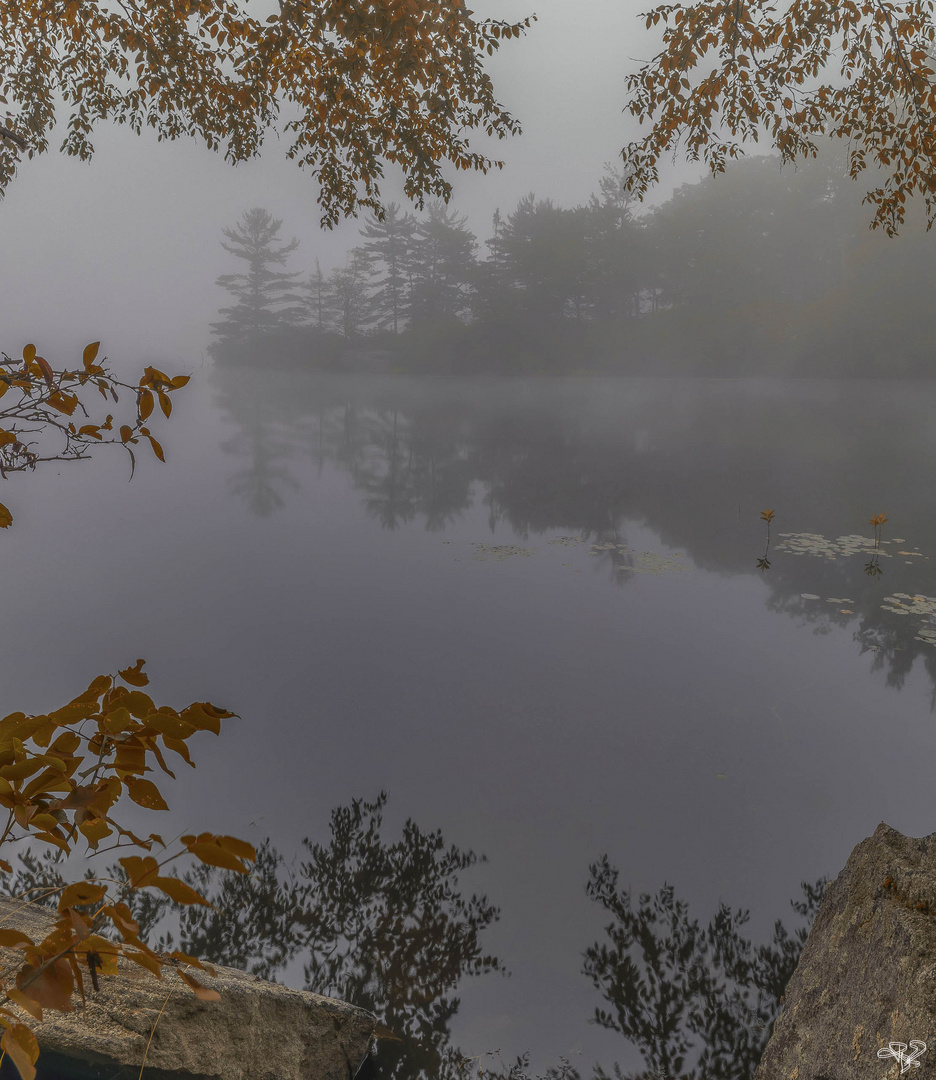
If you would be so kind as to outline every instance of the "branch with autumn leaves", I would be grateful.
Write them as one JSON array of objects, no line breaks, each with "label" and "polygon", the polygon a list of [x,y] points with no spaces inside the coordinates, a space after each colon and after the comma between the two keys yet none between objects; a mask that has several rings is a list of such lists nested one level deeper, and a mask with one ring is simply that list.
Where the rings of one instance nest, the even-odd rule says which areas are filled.
[{"label": "branch with autumn leaves", "polygon": [[[92,446],[108,443],[123,445],[131,458],[131,478],[136,461],[131,447],[145,437],[159,461],[165,461],[164,450],[145,424],[158,403],[165,417],[169,417],[173,408],[170,393],[188,384],[189,376],[170,377],[154,367],[146,366],[137,386],[121,381],[97,357],[101,342],[94,342],[84,348],[81,369],[56,371],[31,343],[24,348],[21,360],[13,360],[5,353],[0,354],[0,477],[5,478],[8,473],[35,469],[39,464],[51,461],[81,460],[88,457]],[[108,413],[102,422],[94,423],[81,393],[87,387],[96,389],[105,401],[119,402],[118,389],[134,393],[136,400],[136,418],[114,430],[114,416]],[[0,528],[7,528],[13,520],[10,510],[0,502]],[[43,450],[38,440],[46,441],[54,433],[62,440],[51,451]],[[12,391],[19,394],[14,400],[6,396]]]},{"label": "branch with autumn leaves", "polygon": [[[0,927],[0,946],[22,951],[23,961],[11,979],[0,974],[0,1050],[11,1058],[24,1080],[35,1080],[39,1046],[25,1016],[41,1021],[44,1009],[72,1011],[75,991],[85,1000],[86,990],[81,965],[84,961],[96,991],[98,974],[116,974],[118,957],[128,959],[161,978],[163,967],[170,965],[201,1000],[216,1000],[219,994],[202,984],[187,968],[214,971],[183,952],[158,953],[147,946],[124,898],[135,889],[156,888],[180,904],[211,904],[186,882],[162,872],[168,863],[187,854],[208,865],[245,873],[257,854],[251,844],[233,837],[204,833],[181,836],[182,848],[172,854],[158,832],[143,838],[117,822],[113,811],[124,796],[146,810],[161,811],[169,809],[156,783],[145,777],[153,764],[174,779],[166,754],[176,755],[193,768],[187,740],[199,730],[220,734],[220,721],[237,715],[206,702],[194,703],[179,712],[168,706],[157,706],[142,689],[149,682],[139,659],[133,667],[95,678],[85,691],[61,708],[44,715],[11,714],[0,720],[0,807],[8,810],[5,825],[0,810],[0,845],[27,838],[54,846],[68,855],[84,840],[88,856],[121,847],[138,851],[118,859],[128,878],[124,884],[89,878],[59,889],[58,918],[51,933],[38,943],[21,930]],[[0,858],[0,870],[12,872],[10,864]],[[100,933],[109,926],[116,933],[113,939]],[[157,848],[161,858],[148,853]]]}]

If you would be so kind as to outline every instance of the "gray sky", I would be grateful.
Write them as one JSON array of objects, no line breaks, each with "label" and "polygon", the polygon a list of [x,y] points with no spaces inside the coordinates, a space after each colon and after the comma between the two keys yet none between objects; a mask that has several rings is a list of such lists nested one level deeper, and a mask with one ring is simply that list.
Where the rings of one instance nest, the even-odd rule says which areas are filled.
[{"label": "gray sky", "polygon": [[[3,349],[11,353],[33,340],[51,362],[68,365],[87,341],[99,339],[112,362],[137,365],[139,357],[196,362],[209,341],[208,324],[224,295],[212,284],[217,276],[234,268],[220,246],[221,230],[252,206],[262,204],[284,220],[283,233],[301,238],[290,269],[311,270],[317,256],[326,270],[344,260],[344,252],[357,241],[358,222],[346,222],[330,233],[319,230],[315,183],[285,158],[284,144],[271,136],[260,160],[234,167],[194,143],[159,144],[149,132],[138,138],[126,129],[102,127],[96,139],[97,155],[89,165],[54,152],[23,165],[0,208],[3,225]],[[486,0],[476,13],[513,19],[535,12],[540,18],[525,38],[506,43],[488,65],[502,102],[523,122],[523,136],[491,144],[491,151],[508,162],[503,172],[455,175],[454,205],[467,214],[481,241],[489,235],[491,214],[498,206],[506,214],[530,190],[565,206],[585,201],[597,187],[602,168],[639,129],[623,112],[626,74],[653,51],[654,40],[637,17],[646,0]],[[391,180],[385,187],[387,198],[400,198],[400,186]],[[673,180],[662,184],[659,197],[668,196]]]}]

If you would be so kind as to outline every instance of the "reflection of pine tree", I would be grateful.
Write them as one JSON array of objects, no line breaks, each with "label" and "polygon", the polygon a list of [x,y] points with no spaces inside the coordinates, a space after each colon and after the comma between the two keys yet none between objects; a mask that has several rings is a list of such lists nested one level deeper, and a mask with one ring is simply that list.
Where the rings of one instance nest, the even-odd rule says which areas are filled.
[{"label": "reflection of pine tree", "polygon": [[401,214],[399,204],[389,203],[382,219],[371,217],[359,232],[366,241],[361,246],[371,258],[380,275],[373,298],[374,312],[380,326],[390,328],[397,335],[406,309],[409,286],[407,268],[411,257],[417,220],[409,213]]},{"label": "reflection of pine tree", "polygon": [[[617,889],[618,872],[605,858],[592,866],[587,892],[613,919],[605,928],[608,940],[596,943],[585,951],[583,971],[610,1007],[595,1009],[594,1023],[619,1033],[638,1046],[649,1069],[638,1076],[681,1077],[685,1080],[750,1080],[763,1052],[785,988],[793,972],[822,898],[824,881],[802,884],[805,900],[790,904],[808,922],[792,935],[777,921],[772,944],[756,948],[738,932],[750,915],[721,905],[706,930],[689,917],[686,903],[676,899],[673,887],[665,884],[654,897],[642,894],[635,909],[629,891]],[[687,1068],[687,1054],[701,1045],[694,1068]],[[605,1080],[606,1074],[598,1069],[595,1080]],[[625,1080],[618,1065],[614,1076]]]},{"label": "reflection of pine tree", "polygon": [[288,243],[278,242],[278,235],[282,222],[263,209],[255,208],[246,212],[236,227],[222,229],[230,243],[221,243],[225,250],[248,264],[244,273],[221,275],[216,283],[231,293],[235,300],[233,306],[219,309],[224,321],[211,325],[222,344],[234,341],[243,341],[295,323],[304,315],[300,299],[296,292],[298,274],[272,269],[286,264],[289,254],[297,248],[299,242],[295,238]]}]

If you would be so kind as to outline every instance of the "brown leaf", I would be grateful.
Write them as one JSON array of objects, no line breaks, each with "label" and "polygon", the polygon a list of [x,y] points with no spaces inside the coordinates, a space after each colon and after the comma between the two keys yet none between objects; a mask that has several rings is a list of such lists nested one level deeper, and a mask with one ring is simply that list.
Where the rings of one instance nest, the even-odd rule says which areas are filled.
[{"label": "brown leaf", "polygon": [[39,1055],[38,1043],[34,1034],[25,1024],[17,1023],[6,1029],[0,1039],[0,1048],[9,1056],[23,1080],[35,1080],[36,1072],[35,1063]]},{"label": "brown leaf", "polygon": [[[71,996],[73,985],[73,977],[69,965],[64,959],[60,958],[41,970],[39,965],[25,965],[16,975],[16,986],[27,996],[34,1000],[42,1007],[64,1012],[73,1011]],[[28,986],[24,985],[29,979]]]},{"label": "brown leaf", "polygon": [[83,364],[86,370],[91,368],[97,356],[100,345],[100,341],[88,344],[83,351]]},{"label": "brown leaf", "polygon": [[177,969],[177,973],[194,991],[199,1000],[210,1001],[220,1000],[220,995],[217,991],[209,989],[182,970]]},{"label": "brown leaf", "polygon": [[133,686],[140,687],[147,685],[149,681],[148,676],[141,671],[142,667],[145,663],[145,659],[138,659],[135,665],[119,671],[118,674],[124,681]]},{"label": "brown leaf", "polygon": [[34,944],[33,940],[23,932],[10,928],[0,927],[0,947],[15,948]]}]

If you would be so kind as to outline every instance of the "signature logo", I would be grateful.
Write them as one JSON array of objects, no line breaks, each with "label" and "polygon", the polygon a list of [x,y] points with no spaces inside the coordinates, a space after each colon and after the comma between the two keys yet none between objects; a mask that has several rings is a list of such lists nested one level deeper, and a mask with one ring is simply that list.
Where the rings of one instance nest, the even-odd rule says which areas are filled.
[{"label": "signature logo", "polygon": [[918,1059],[926,1050],[926,1043],[918,1040],[911,1040],[909,1046],[913,1048],[911,1053],[906,1053],[908,1047],[906,1043],[898,1042],[890,1042],[887,1047],[883,1047],[877,1051],[877,1056],[882,1059],[892,1057],[901,1064],[900,1074],[904,1073],[911,1069],[920,1067],[921,1063]]}]

